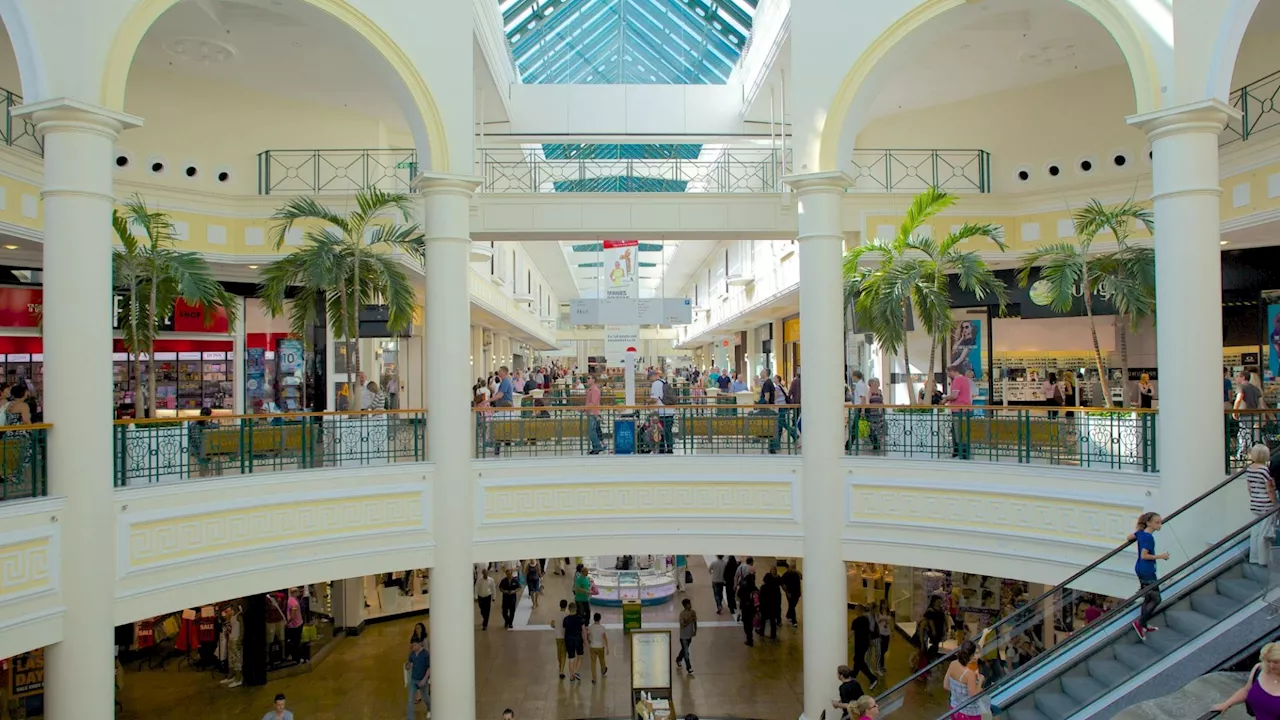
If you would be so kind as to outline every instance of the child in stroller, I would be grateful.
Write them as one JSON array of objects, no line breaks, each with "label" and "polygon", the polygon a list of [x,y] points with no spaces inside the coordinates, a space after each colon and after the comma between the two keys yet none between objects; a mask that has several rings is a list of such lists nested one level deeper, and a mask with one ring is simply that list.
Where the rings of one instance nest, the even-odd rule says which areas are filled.
[{"label": "child in stroller", "polygon": [[663,438],[663,425],[656,411],[651,411],[640,427],[640,431],[637,436],[637,453],[642,454],[657,453]]}]

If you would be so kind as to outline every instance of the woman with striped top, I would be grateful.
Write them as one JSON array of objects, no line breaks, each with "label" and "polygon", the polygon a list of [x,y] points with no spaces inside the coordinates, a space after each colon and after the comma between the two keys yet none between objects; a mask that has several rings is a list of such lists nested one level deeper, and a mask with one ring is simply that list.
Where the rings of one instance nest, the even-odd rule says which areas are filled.
[{"label": "woman with striped top", "polygon": [[1277,502],[1277,495],[1275,483],[1269,472],[1270,452],[1266,445],[1256,444],[1249,451],[1248,456],[1250,463],[1244,471],[1249,494],[1249,509],[1256,517],[1269,516],[1267,520],[1255,524],[1251,531],[1250,563],[1267,566],[1270,544],[1267,540],[1275,536],[1276,526],[1275,513],[1280,506]]}]

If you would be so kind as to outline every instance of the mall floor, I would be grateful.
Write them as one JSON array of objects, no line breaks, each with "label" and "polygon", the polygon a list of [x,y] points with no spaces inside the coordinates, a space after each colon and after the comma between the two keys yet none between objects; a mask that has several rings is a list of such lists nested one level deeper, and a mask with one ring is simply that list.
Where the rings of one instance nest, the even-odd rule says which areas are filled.
[{"label": "mall floor", "polygon": [[[199,718],[212,720],[258,718],[269,709],[274,694],[283,692],[297,720],[394,720],[405,717],[405,695],[402,668],[414,622],[444,621],[427,615],[369,624],[359,636],[344,638],[306,673],[270,681],[263,687],[222,688],[210,674],[170,666],[167,670],[137,672],[128,667],[121,698],[120,720],[150,720]],[[479,612],[475,613],[476,645],[477,716],[481,720],[498,720],[504,708],[514,708],[518,720],[579,720],[629,717],[629,688],[620,610],[599,609],[609,630],[611,672],[594,685],[584,661],[581,684],[559,680],[553,633],[548,624],[558,613],[558,600],[570,596],[568,576],[549,575],[539,607],[534,611],[527,596],[522,599],[513,631],[504,630],[496,603],[488,631],[480,631]],[[785,625],[776,641],[756,637],[755,647],[746,647],[742,628],[727,613],[717,616],[704,560],[690,557],[695,582],[685,589],[699,615],[699,632],[693,646],[695,677],[676,670],[676,710],[709,719],[794,720],[802,711],[802,657],[800,630]],[[946,695],[933,683],[911,687],[905,708],[915,717],[931,719],[946,712]],[[877,688],[880,693],[908,676],[911,649],[906,638],[897,633],[890,650],[888,680]],[[645,627],[675,627],[678,605],[674,602],[643,610]],[[757,567],[766,568],[773,561],[761,558]],[[832,669],[831,696],[838,687]],[[432,657],[433,666],[450,659]],[[419,705],[418,718],[427,717]]]}]

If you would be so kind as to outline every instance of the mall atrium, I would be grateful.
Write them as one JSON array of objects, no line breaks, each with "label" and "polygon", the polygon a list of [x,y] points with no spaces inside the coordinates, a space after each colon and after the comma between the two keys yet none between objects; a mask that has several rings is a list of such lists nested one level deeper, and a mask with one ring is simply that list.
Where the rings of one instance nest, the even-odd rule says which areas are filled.
[{"label": "mall atrium", "polygon": [[0,407],[0,720],[135,718],[701,720],[1198,718],[1276,715],[1280,681],[1258,658],[1280,653],[1279,580],[1272,580],[1280,392],[1280,0],[0,0]]}]

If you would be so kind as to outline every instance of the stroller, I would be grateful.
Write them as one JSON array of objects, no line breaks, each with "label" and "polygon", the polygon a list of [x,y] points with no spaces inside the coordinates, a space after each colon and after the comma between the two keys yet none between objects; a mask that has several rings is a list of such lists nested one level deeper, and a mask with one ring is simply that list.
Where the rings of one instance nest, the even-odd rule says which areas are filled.
[{"label": "stroller", "polygon": [[656,411],[650,413],[640,427],[640,431],[637,435],[637,444],[636,453],[641,454],[650,454],[658,452],[663,438],[663,424]]}]

